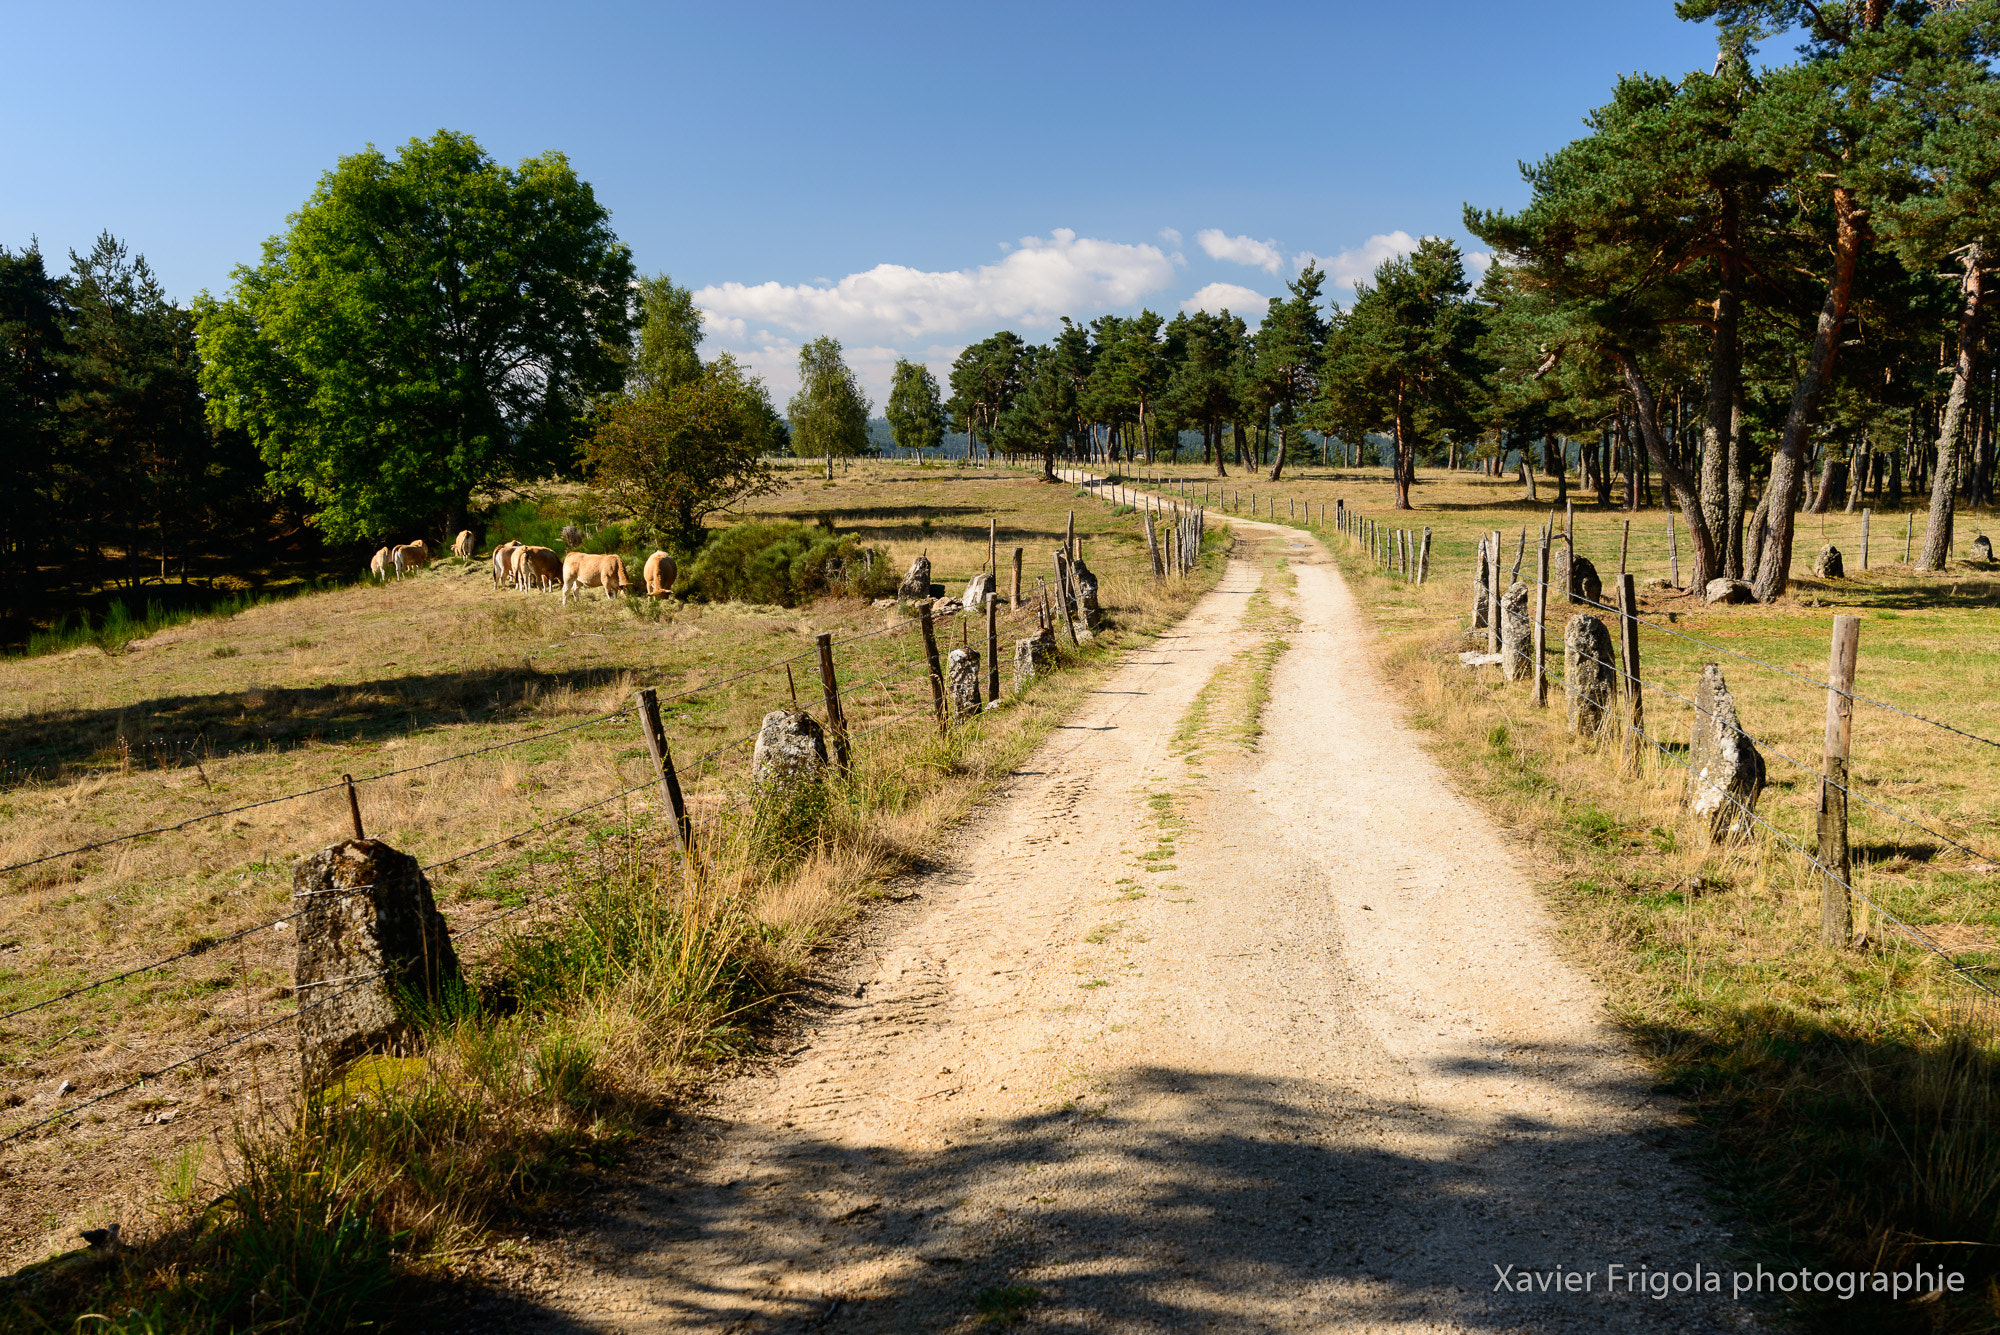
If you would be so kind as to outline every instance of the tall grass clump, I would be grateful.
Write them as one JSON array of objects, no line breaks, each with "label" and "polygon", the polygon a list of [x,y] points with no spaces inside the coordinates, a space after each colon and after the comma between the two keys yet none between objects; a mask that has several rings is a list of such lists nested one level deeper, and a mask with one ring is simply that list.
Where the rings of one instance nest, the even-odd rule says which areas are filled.
[{"label": "tall grass clump", "polygon": [[874,598],[894,591],[898,579],[879,550],[862,547],[856,538],[813,526],[786,522],[757,522],[734,525],[713,537],[689,565],[679,584],[680,594],[713,602],[736,601],[794,607],[826,594],[841,593]]}]

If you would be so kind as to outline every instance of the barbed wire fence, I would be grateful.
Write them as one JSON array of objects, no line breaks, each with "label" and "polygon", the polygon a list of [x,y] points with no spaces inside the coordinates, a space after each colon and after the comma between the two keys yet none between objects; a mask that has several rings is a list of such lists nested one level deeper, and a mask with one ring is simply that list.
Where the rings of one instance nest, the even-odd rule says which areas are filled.
[{"label": "barbed wire fence", "polygon": [[[1963,856],[1974,872],[1991,875],[2000,861],[1972,840],[1859,790],[1848,765],[1854,707],[1870,708],[1978,746],[2000,747],[2000,742],[1971,728],[1855,690],[1854,679],[1859,622],[1849,615],[1832,617],[1828,675],[1822,680],[1646,617],[1639,607],[1632,574],[1619,572],[1616,602],[1588,595],[1571,560],[1559,584],[1550,574],[1552,555],[1568,538],[1551,520],[1531,539],[1526,528],[1513,543],[1499,530],[1481,535],[1472,575],[1473,615],[1453,618],[1470,633],[1484,632],[1487,652],[1460,655],[1470,667],[1501,666],[1503,679],[1524,683],[1533,706],[1566,706],[1574,684],[1563,667],[1565,649],[1548,644],[1548,615],[1552,608],[1581,608],[1581,614],[1616,626],[1609,655],[1583,651],[1577,663],[1618,683],[1618,700],[1609,702],[1597,737],[1616,736],[1621,766],[1646,753],[1681,771],[1684,783],[1713,801],[1728,803],[1743,827],[1782,848],[1822,884],[1822,943],[1839,950],[1867,945],[1870,933],[1854,930],[1853,907],[1936,961],[1946,976],[1971,989],[1972,1015],[1989,1034],[2000,1017],[2000,993],[1982,965],[1966,962],[1949,944],[1871,891],[1851,864],[1848,824],[1850,802]],[[1717,712],[1643,669],[1642,633],[1665,637],[1721,661],[1741,662],[1826,694],[1828,723],[1824,753],[1817,765],[1786,751],[1768,735],[1749,731],[1733,713]],[[1818,791],[1817,840],[1803,840],[1787,832],[1715,776],[1697,772],[1685,744],[1668,739],[1645,715],[1646,696],[1664,697],[1719,732],[1732,732],[1766,755],[1790,767]],[[1387,576],[1418,580],[1424,566],[1398,559],[1417,547],[1414,530],[1388,530],[1340,505],[1332,529]]]},{"label": "barbed wire fence", "polygon": [[[727,687],[768,674],[782,682],[767,705],[801,707],[789,668],[816,657],[823,691],[821,727],[840,736],[841,748],[928,716],[942,732],[958,724],[944,707],[941,673],[926,614],[839,638],[823,633],[812,648],[651,700],[653,707],[717,694]],[[670,815],[682,829],[683,852],[702,841],[712,845],[730,822],[750,814],[748,772],[753,731],[710,747],[676,767],[663,738],[654,773],[598,798],[420,867],[425,875],[580,824],[594,812],[653,788],[668,789],[667,776],[688,782],[692,796],[708,808],[698,822],[689,819],[678,785],[661,802],[676,809],[623,821],[626,831],[657,814]],[[466,761],[582,730],[633,721],[648,711],[634,704],[555,728],[356,778],[350,777],[64,848],[0,866],[1,877],[141,840],[161,838],[240,813],[343,791],[349,794],[359,830],[358,791],[393,778]],[[10,1145],[192,1066],[211,1074],[214,1063],[382,976],[335,980],[348,985],[268,1020],[243,1016],[248,1028],[166,1061],[146,1064],[132,1077],[0,1133],[0,1145]],[[105,973],[0,1014],[0,1025],[57,1007],[288,926],[317,910],[309,891],[302,906],[154,959]],[[1041,636],[1053,630],[1047,596],[1008,599],[995,595],[985,617],[959,603],[950,612],[961,620],[981,619],[985,652],[995,654],[986,680],[1000,682],[997,650],[1032,621]],[[840,680],[840,651],[864,642],[907,635],[909,644],[891,650],[886,670],[857,681]],[[556,901],[577,886],[568,882],[534,889],[521,901],[449,933],[456,943]],[[37,1058],[89,1028],[86,1022],[36,1049]],[[910,702],[897,693],[920,681],[930,683],[928,698]],[[860,707],[866,714],[851,731],[844,715],[847,707]],[[1030,683],[1016,666],[1012,695],[1019,695]],[[248,964],[239,961],[237,984],[248,994]],[[333,893],[360,893],[374,886],[342,887]],[[56,1099],[71,1089],[66,1080]]]}]

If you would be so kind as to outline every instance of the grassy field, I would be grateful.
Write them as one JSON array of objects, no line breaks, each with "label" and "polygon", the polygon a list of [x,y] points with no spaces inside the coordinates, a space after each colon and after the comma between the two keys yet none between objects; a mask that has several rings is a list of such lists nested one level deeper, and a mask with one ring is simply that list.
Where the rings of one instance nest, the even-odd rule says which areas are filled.
[{"label": "grassy field", "polygon": [[[355,777],[367,830],[427,863],[453,931],[495,926],[462,942],[475,982],[505,977],[511,998],[542,996],[541,1019],[443,1016],[419,1071],[394,1073],[395,1099],[356,1102],[327,1125],[260,1116],[293,1108],[297,1058],[282,1026],[1,1148],[0,1243],[15,1264],[72,1247],[78,1229],[111,1223],[188,1242],[214,1224],[190,1203],[255,1186],[241,1217],[294,1211],[337,1162],[361,1195],[310,1209],[356,1211],[416,1252],[475,1235],[484,1217],[532,1197],[550,1173],[580,1169],[745,1042],[755,1015],[884,881],[922,860],[926,846],[1026,752],[1118,649],[1169,624],[1213,576],[1155,584],[1136,522],[1019,471],[857,462],[831,485],[802,467],[748,516],[833,523],[902,568],[921,551],[951,594],[985,565],[988,521],[996,523],[1004,577],[1013,546],[1026,547],[1029,596],[1071,515],[1100,585],[1108,629],[1066,671],[946,739],[937,736],[916,622],[896,608],[839,598],[801,608],[582,600],[494,588],[483,562],[443,561],[417,578],[293,599],[170,629],[127,647],[0,663],[0,743],[10,761],[0,802],[0,863],[17,864],[85,843],[241,806],[233,815],[4,873],[0,895],[0,1012],[55,1002],[0,1022],[0,1135],[290,1014],[291,943],[285,926],[233,935],[289,913],[292,862],[347,833],[344,789],[251,806]],[[749,745],[761,715],[793,698],[819,712],[814,634],[831,631],[858,767],[810,839],[776,848],[744,813]],[[637,724],[621,711],[638,685],[654,686],[713,875],[692,887],[676,877]],[[386,1185],[381,1147],[397,1145],[436,1180],[433,1189]],[[1003,610],[1003,688],[1011,690],[1013,638],[1033,632],[1032,609]],[[64,1000],[69,988],[185,950],[189,958]],[[125,1275],[137,1292],[196,1302],[184,1288]],[[984,635],[951,618],[940,622],[941,650]],[[376,1273],[359,1259],[333,1257],[326,1274]]]},{"label": "grassy field", "polygon": [[[1768,830],[1748,847],[1716,847],[1685,809],[1685,757],[1699,665],[1719,661],[1770,770],[1759,812],[1782,834],[1813,849],[1831,617],[1841,611],[1863,619],[1857,693],[1990,739],[2000,737],[2000,573],[1957,563],[1941,575],[1916,576],[1901,564],[1902,519],[1876,520],[1869,570],[1859,570],[1859,515],[1825,517],[1826,538],[1843,548],[1851,579],[1813,579],[1821,517],[1802,516],[1794,589],[1772,607],[1710,607],[1666,588],[1641,590],[1646,743],[1636,763],[1567,735],[1558,683],[1549,709],[1534,708],[1526,686],[1458,663],[1469,613],[1474,548],[1481,530],[1532,531],[1550,511],[1518,501],[1518,482],[1430,475],[1416,513],[1392,511],[1385,474],[1307,475],[1257,492],[1258,514],[1287,522],[1291,505],[1339,500],[1388,527],[1433,528],[1431,579],[1424,587],[1377,570],[1350,539],[1325,535],[1369,613],[1414,721],[1470,790],[1513,832],[1561,911],[1570,946],[1609,990],[1618,1017],[1712,1132],[1712,1177],[1759,1223],[1770,1254],[1823,1268],[1891,1269],[1917,1263],[1965,1270],[1971,1292],[1961,1301],[1919,1304],[1845,1303],[1802,1309],[1814,1329],[1993,1330],[2000,1318],[2000,1075],[1994,1011],[1975,983],[2000,987],[2000,906],[1991,854],[2000,853],[2000,749],[1862,702],[1855,711],[1850,813],[1855,889],[1945,946],[1948,960],[1908,940],[1880,915],[1857,905],[1860,949],[1832,951],[1819,944],[1820,876]],[[1633,518],[1630,569],[1643,581],[1669,574],[1664,516],[1577,508],[1576,545],[1612,583],[1626,519]],[[1550,642],[1575,610],[1550,604]],[[1985,516],[1961,517],[1962,551]],[[1862,798],[1899,813],[1945,839],[1865,805]]]}]

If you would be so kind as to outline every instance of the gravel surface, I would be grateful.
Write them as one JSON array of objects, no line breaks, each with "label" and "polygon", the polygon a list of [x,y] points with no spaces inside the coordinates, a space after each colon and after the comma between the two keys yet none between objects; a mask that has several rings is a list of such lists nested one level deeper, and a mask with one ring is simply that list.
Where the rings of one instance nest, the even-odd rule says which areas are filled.
[{"label": "gravel surface", "polygon": [[[571,1229],[549,1283],[486,1314],[497,1328],[599,1331],[968,1331],[1017,1319],[1021,1329],[1115,1331],[1692,1331],[1744,1329],[1754,1317],[1724,1296],[1605,1294],[1607,1268],[1729,1272],[1738,1257],[1682,1159],[1679,1119],[1609,1028],[1593,983],[1554,949],[1550,920],[1499,831],[1455,789],[1400,721],[1351,593],[1317,546],[1289,529],[1236,520],[1242,543],[1222,582],[1175,630],[1125,662],[961,834],[954,867],[911,883],[915,898],[871,921],[800,1038],[795,1060],[732,1081],[705,1117],[639,1158]],[[1293,615],[1255,750],[1190,763],[1173,738],[1205,682],[1272,632],[1251,626],[1251,597],[1282,555],[1297,586],[1262,596]],[[1497,1269],[1586,1272],[1586,1293],[1496,1291]]]}]

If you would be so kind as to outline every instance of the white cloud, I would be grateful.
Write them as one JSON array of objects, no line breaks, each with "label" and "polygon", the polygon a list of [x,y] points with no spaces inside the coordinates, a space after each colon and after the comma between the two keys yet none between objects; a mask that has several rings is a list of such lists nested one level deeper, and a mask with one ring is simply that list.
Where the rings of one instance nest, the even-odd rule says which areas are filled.
[{"label": "white cloud", "polygon": [[1494,256],[1487,252],[1468,251],[1463,254],[1463,258],[1475,281],[1484,277],[1493,262]]},{"label": "white cloud", "polygon": [[1308,253],[1298,257],[1302,268],[1307,261],[1316,261],[1327,274],[1333,287],[1352,289],[1358,282],[1371,280],[1375,270],[1382,262],[1415,252],[1419,241],[1406,231],[1399,231],[1371,236],[1362,245],[1349,248],[1331,256],[1318,256]]},{"label": "white cloud", "polygon": [[1052,325],[1062,314],[1088,315],[1129,306],[1174,282],[1173,262],[1159,247],[1079,238],[1069,229],[1055,229],[1048,238],[1026,237],[998,263],[941,273],[886,263],[831,283],[789,285],[773,282],[751,285],[733,282],[699,288],[693,298],[718,330],[728,321],[785,329],[809,337],[829,332],[849,344],[894,344],[922,337],[978,331],[981,335],[1008,324],[1031,328]]},{"label": "white cloud", "polygon": [[1177,248],[1181,246],[1183,239],[1182,233],[1177,229],[1169,227],[1161,229],[1158,235],[1165,245],[1171,248]]},{"label": "white cloud", "polygon": [[1211,258],[1264,269],[1276,275],[1283,266],[1285,255],[1274,240],[1258,241],[1246,235],[1228,236],[1219,229],[1211,228],[1197,232],[1196,241]]},{"label": "white cloud", "polygon": [[1217,282],[1206,285],[1182,303],[1181,310],[1188,312],[1199,310],[1217,314],[1226,310],[1245,319],[1252,326],[1258,325],[1269,307],[1267,298],[1251,289],[1235,284]]}]

